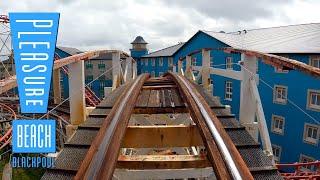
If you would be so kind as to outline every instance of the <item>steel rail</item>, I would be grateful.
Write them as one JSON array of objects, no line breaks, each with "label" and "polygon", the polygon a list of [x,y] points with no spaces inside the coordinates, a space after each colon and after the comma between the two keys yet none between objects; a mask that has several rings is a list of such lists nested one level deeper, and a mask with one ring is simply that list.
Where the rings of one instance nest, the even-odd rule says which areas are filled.
[{"label": "steel rail", "polygon": [[89,149],[74,179],[112,179],[113,172],[117,161],[118,155],[120,148],[122,138],[123,139],[127,125],[130,119],[136,101],[144,83],[149,76],[148,74],[143,74],[138,77],[129,85],[116,102],[114,106],[104,122],[92,144]]},{"label": "steel rail", "polygon": [[[172,73],[168,73],[176,82],[178,86],[185,96],[191,96],[194,101],[199,109],[204,120],[206,124],[209,129],[212,136],[221,154],[225,164],[232,179],[240,180],[243,179],[253,179],[253,178],[248,168],[233,144],[228,143],[232,142],[229,136],[226,136],[226,132],[221,132],[221,124],[217,123],[217,117],[213,114],[208,105],[201,96],[198,95],[194,92],[196,91],[194,87],[191,87],[190,83],[183,77]],[[189,108],[193,108],[191,104],[187,101]],[[218,174],[217,178],[221,179],[226,177],[222,177]],[[211,161],[213,158],[211,156]],[[221,168],[217,170],[220,171]],[[215,162],[214,161],[213,166]]]}]

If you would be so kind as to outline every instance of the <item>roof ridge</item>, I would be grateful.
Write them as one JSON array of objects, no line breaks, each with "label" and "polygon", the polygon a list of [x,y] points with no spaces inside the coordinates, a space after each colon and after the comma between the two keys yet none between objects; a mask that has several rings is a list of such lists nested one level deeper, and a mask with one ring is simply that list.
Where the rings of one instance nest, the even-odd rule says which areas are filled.
[{"label": "roof ridge", "polygon": [[156,51],[152,52],[146,55],[150,55],[160,51],[174,47],[181,44],[184,44],[186,42],[181,42],[179,43],[171,46],[165,47],[167,48],[160,49]]},{"label": "roof ridge", "polygon": [[270,29],[281,28],[286,27],[297,26],[306,25],[319,24],[320,26],[320,23],[303,23],[301,24],[291,24],[287,25],[275,26],[267,27],[257,28],[247,29],[243,29],[241,30],[228,32],[224,33],[211,30],[201,30],[201,31],[213,33],[219,33],[224,34],[239,35],[234,33],[238,33],[240,31],[246,30],[247,31],[252,31],[261,30]]}]

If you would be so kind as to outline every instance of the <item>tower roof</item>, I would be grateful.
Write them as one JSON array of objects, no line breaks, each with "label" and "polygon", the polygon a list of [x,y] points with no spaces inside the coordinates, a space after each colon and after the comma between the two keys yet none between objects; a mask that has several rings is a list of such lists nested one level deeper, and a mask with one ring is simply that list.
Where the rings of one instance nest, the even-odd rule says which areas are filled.
[{"label": "tower roof", "polygon": [[142,36],[137,36],[133,42],[130,44],[148,44],[143,38]]}]

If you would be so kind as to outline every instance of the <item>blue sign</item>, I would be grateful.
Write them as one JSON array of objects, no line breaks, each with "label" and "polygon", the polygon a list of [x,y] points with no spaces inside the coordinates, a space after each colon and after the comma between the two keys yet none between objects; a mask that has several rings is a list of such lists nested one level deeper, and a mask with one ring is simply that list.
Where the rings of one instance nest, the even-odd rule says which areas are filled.
[{"label": "blue sign", "polygon": [[12,149],[13,153],[56,153],[56,124],[55,120],[13,120],[12,125]]},{"label": "blue sign", "polygon": [[22,113],[46,113],[47,111],[48,101],[50,86],[56,42],[59,20],[59,13],[9,13],[10,24],[11,30],[15,64],[21,110]]}]

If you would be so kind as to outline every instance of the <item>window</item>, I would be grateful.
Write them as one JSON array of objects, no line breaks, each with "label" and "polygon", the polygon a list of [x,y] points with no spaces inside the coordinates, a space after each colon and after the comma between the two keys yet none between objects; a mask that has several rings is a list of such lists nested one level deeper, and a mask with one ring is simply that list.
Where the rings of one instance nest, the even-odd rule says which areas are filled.
[{"label": "window", "polygon": [[274,91],[273,102],[276,103],[282,104],[286,104],[287,102],[287,93],[288,89],[287,91],[288,88],[284,86],[276,85],[275,84]]},{"label": "window", "polygon": [[286,70],[282,68],[276,67],[274,67],[275,72],[278,73],[288,73],[289,71],[290,70]]},{"label": "window", "polygon": [[105,75],[101,75],[98,79],[101,81],[105,81],[106,77],[105,79],[106,76]]},{"label": "window", "polygon": [[192,66],[197,66],[197,60],[194,56],[194,58],[192,58]]},{"label": "window", "polygon": [[151,77],[155,77],[155,72],[153,70],[151,73]]},{"label": "window", "polygon": [[163,72],[159,72],[159,76],[163,76]]},{"label": "window", "polygon": [[92,65],[91,60],[87,60],[89,61],[86,61],[86,69],[92,69],[93,67],[93,63]]},{"label": "window", "polygon": [[86,76],[86,81],[91,82],[93,79],[93,75],[90,75]]},{"label": "window", "polygon": [[98,65],[98,69],[101,70],[105,70],[105,65],[103,60],[100,60],[99,64]]},{"label": "window", "polygon": [[159,58],[159,66],[163,66],[163,58],[161,58],[163,57]]},{"label": "window", "polygon": [[[307,156],[303,154],[300,154],[300,160],[298,160],[302,163],[312,162],[316,160],[315,159],[311,157]],[[313,170],[316,168],[312,165],[308,165],[310,166],[304,166],[303,168],[311,170]]]},{"label": "window", "polygon": [[318,143],[319,135],[319,126],[317,125],[306,123],[304,127],[304,140],[305,142],[310,143],[316,145]]},{"label": "window", "polygon": [[272,145],[272,149],[274,157],[274,159],[276,162],[277,164],[280,160],[281,154],[281,147],[277,145]]},{"label": "window", "polygon": [[271,131],[278,134],[284,134],[284,128],[285,122],[285,118],[281,116],[273,115],[272,116],[271,127],[272,127]]},{"label": "window", "polygon": [[309,64],[314,67],[320,68],[320,57],[313,57],[311,58],[310,59],[310,63]]},{"label": "window", "polygon": [[155,64],[155,58],[153,58],[152,61],[152,65],[154,68]]},{"label": "window", "polygon": [[169,67],[172,67],[173,65],[173,58],[171,56],[168,60]]},{"label": "window", "polygon": [[144,61],[146,60],[142,59],[141,60],[140,62],[141,64],[142,67],[144,65]]},{"label": "window", "polygon": [[230,81],[226,81],[225,84],[225,100],[227,100],[231,101],[232,99],[232,82]]},{"label": "window", "polygon": [[226,57],[226,63],[225,61],[226,67],[226,69],[233,69],[233,66],[232,57]]},{"label": "window", "polygon": [[311,110],[315,110],[320,111],[320,90],[308,90],[307,104],[307,108]]},{"label": "window", "polygon": [[211,55],[210,60],[210,67],[213,67],[214,66],[213,57]]},{"label": "window", "polygon": [[93,75],[87,75],[85,79],[86,83],[87,85],[88,83],[88,87],[91,88],[92,88],[92,84],[93,83],[89,84],[92,80],[93,82]]}]

